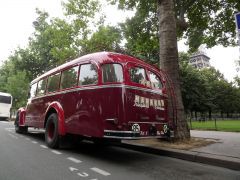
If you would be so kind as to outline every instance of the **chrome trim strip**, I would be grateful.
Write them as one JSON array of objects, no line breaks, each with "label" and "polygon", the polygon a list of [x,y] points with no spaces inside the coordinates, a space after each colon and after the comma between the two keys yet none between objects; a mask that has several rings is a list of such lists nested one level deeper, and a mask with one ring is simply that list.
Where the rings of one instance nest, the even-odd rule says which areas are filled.
[{"label": "chrome trim strip", "polygon": [[128,140],[132,140],[143,139],[158,138],[168,138],[165,136],[152,136],[138,137],[126,137],[112,136],[104,136],[104,138],[110,138]]},{"label": "chrome trim strip", "polygon": [[139,132],[127,131],[122,131],[108,130],[104,130],[104,132],[117,133],[126,133],[137,134],[141,134]]},{"label": "chrome trim strip", "polygon": [[162,125],[163,123],[163,125],[168,123],[153,122],[136,122],[130,121],[127,123],[132,124],[136,124],[134,123],[139,124],[158,124]]},{"label": "chrome trim strip", "polygon": [[117,118],[114,118],[110,119],[104,119],[107,121],[113,121],[117,120]]},{"label": "chrome trim strip", "polygon": [[64,94],[72,92],[87,90],[99,89],[110,88],[123,88],[137,90],[153,93],[158,94],[162,96],[166,97],[168,96],[164,94],[163,95],[162,90],[160,90],[158,91],[144,88],[140,88],[138,87],[132,86],[121,84],[114,84],[116,85],[112,84],[114,85],[104,85],[89,87],[80,87],[68,90],[64,90],[59,92],[52,93],[45,95],[32,98],[32,100],[35,100],[40,98],[47,97],[55,95]]}]

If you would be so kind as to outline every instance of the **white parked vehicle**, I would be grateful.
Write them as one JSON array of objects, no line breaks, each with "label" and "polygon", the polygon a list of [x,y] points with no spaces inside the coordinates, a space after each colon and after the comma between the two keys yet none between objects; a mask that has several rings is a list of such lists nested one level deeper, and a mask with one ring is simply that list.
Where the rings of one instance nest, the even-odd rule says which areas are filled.
[{"label": "white parked vehicle", "polygon": [[9,118],[10,118],[10,110],[12,106],[12,98],[11,94],[0,92],[0,119],[5,119],[5,120]]}]

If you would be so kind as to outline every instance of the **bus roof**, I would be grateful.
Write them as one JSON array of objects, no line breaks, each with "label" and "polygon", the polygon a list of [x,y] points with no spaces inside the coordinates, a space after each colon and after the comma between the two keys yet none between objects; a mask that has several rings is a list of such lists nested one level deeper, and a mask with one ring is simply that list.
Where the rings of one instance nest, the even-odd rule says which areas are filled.
[{"label": "bus roof", "polygon": [[113,52],[98,52],[94,53],[82,56],[73,60],[69,62],[67,62],[53,69],[48,71],[35,79],[30,83],[32,84],[37,82],[41,79],[56,72],[59,72],[64,69],[78,64],[82,62],[87,62],[90,60],[94,62],[99,65],[107,63],[123,63],[132,62],[137,64],[146,66],[150,68],[155,68],[153,69],[158,70],[157,68],[148,64],[142,60],[137,59],[137,58],[122,54]]},{"label": "bus roof", "polygon": [[3,96],[11,96],[11,94],[2,92],[0,92],[0,95]]}]

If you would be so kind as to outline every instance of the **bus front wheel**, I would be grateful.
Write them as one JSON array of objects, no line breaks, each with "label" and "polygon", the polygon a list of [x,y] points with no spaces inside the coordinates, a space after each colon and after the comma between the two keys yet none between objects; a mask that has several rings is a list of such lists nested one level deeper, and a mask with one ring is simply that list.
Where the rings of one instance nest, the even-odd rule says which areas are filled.
[{"label": "bus front wheel", "polygon": [[53,148],[54,148],[54,149],[59,147],[59,141],[60,137],[59,139],[58,128],[58,117],[56,113],[53,113],[48,117],[45,130],[45,141],[48,147]]}]

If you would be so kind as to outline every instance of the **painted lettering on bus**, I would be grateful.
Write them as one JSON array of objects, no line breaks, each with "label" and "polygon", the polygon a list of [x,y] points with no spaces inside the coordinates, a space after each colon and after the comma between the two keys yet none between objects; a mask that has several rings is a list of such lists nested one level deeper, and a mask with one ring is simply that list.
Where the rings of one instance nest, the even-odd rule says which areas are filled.
[{"label": "painted lettering on bus", "polygon": [[148,98],[137,95],[135,95],[134,106],[138,107],[147,108],[153,107],[153,108],[161,110],[164,110],[164,100],[160,100]]}]

